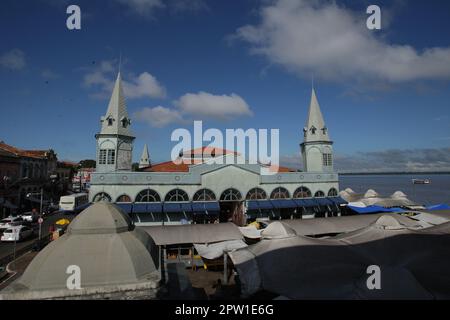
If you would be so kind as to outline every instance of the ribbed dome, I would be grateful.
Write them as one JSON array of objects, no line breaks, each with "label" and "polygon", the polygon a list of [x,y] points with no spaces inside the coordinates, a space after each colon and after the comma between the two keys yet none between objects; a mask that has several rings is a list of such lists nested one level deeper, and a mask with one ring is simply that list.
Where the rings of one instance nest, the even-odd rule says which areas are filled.
[{"label": "ribbed dome", "polygon": [[31,262],[19,280],[11,286],[11,290],[66,290],[67,268],[74,265],[79,267],[82,272],[81,283],[82,288],[138,283],[152,280],[159,281],[160,276],[157,269],[159,264],[157,248],[152,238],[140,228],[135,228],[126,214],[112,204],[99,202],[92,205],[87,209],[81,212],[69,225],[68,232],[56,240],[48,244]]},{"label": "ribbed dome", "polygon": [[294,229],[281,222],[276,221],[269,224],[261,233],[261,235],[263,239],[276,239],[294,237],[297,235]]},{"label": "ribbed dome", "polygon": [[134,227],[132,222],[128,215],[125,214],[116,206],[106,202],[97,202],[92,205],[82,212],[84,214],[79,214],[70,224],[68,228],[68,233],[73,234],[108,234],[124,232],[132,230]]}]

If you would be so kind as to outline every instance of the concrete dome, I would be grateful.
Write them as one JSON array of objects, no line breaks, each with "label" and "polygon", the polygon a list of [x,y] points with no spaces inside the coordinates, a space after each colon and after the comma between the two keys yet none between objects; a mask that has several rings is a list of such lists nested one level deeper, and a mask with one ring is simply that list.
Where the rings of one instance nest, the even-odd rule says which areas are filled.
[{"label": "concrete dome", "polygon": [[157,269],[159,263],[157,248],[150,236],[139,228],[135,229],[127,215],[113,204],[100,202],[92,205],[77,216],[70,225],[67,233],[57,240],[50,243],[34,258],[20,279],[11,286],[14,291],[21,290],[67,290],[68,267],[74,265],[79,267],[81,272],[81,287],[83,288],[133,284],[154,281],[157,288],[160,275]]},{"label": "concrete dome", "polygon": [[134,228],[132,221],[129,216],[123,213],[118,207],[106,202],[99,202],[92,205],[83,211],[83,214],[78,215],[70,224],[68,228],[68,233],[75,234],[92,234],[115,233],[130,231]]}]

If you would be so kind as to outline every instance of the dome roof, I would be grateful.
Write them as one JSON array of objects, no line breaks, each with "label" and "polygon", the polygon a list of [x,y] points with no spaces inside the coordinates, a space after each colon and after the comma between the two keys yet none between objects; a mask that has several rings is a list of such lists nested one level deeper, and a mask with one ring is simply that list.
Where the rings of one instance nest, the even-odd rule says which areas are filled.
[{"label": "dome roof", "polygon": [[157,248],[152,239],[146,232],[139,228],[135,228],[126,214],[112,204],[99,202],[92,205],[87,209],[81,212],[71,223],[66,234],[46,246],[32,261],[18,281],[11,285],[13,291],[22,290],[67,290],[67,271],[70,266],[78,266],[81,271],[81,288],[105,286],[135,284],[148,281],[155,281],[155,287],[161,276],[157,268],[159,264]]},{"label": "dome roof", "polygon": [[263,239],[276,239],[294,237],[297,235],[294,229],[283,223],[278,221],[269,224],[261,233],[261,235]]},{"label": "dome roof", "polygon": [[68,228],[68,233],[73,234],[89,234],[112,233],[117,233],[130,231],[135,227],[128,215],[124,214],[118,207],[106,202],[97,202],[85,209],[82,214],[79,214],[70,224]]}]

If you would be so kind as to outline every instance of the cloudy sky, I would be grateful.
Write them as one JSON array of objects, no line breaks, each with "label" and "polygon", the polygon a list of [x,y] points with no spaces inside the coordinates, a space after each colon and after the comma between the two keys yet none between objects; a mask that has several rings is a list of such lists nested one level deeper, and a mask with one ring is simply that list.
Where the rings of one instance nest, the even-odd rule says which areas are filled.
[{"label": "cloudy sky", "polygon": [[[450,1],[377,1],[382,13],[382,29],[373,31],[366,28],[366,8],[372,1],[280,0],[276,1],[136,0],[85,1],[46,0],[24,1],[2,0],[0,13],[0,109],[1,115],[0,140],[22,148],[54,148],[61,159],[76,160],[95,157],[95,135],[98,131],[100,117],[105,113],[121,55],[125,94],[136,137],[134,159],[138,161],[144,142],[148,144],[153,163],[168,160],[174,143],[170,141],[171,132],[178,127],[193,129],[193,120],[203,120],[204,128],[280,129],[280,150],[282,164],[301,168],[299,149],[310,97],[312,76],[325,120],[334,143],[336,166],[340,171],[417,170],[450,170]],[[71,31],[66,28],[66,8],[71,3],[81,7],[81,30]]]}]

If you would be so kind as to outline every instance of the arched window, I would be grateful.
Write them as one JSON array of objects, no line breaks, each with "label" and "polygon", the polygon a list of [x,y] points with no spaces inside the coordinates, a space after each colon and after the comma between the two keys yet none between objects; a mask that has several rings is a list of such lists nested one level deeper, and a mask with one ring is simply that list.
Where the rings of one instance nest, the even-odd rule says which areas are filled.
[{"label": "arched window", "polygon": [[154,190],[150,189],[147,189],[140,192],[139,192],[135,199],[135,202],[159,202],[162,200],[161,199],[158,193]]},{"label": "arched window", "polygon": [[93,202],[105,201],[106,202],[111,202],[111,196],[108,194],[104,192],[99,192],[101,193],[96,194],[93,199]]},{"label": "arched window", "polygon": [[193,201],[212,201],[216,200],[216,197],[212,190],[206,189],[201,189],[196,192],[193,197]]},{"label": "arched window", "polygon": [[259,188],[254,188],[250,190],[249,190],[246,196],[246,199],[251,200],[261,199],[265,199],[267,198],[267,194],[266,193],[263,189]]},{"label": "arched window", "polygon": [[294,191],[293,198],[308,198],[312,196],[311,191],[307,188],[302,186],[298,188]]},{"label": "arched window", "polygon": [[124,195],[119,196],[116,201],[116,202],[121,203],[125,203],[132,202],[130,197],[128,195],[124,194]]},{"label": "arched window", "polygon": [[289,194],[288,190],[282,187],[277,187],[279,188],[274,189],[271,194],[270,197],[272,199],[278,199],[289,198]]},{"label": "arched window", "polygon": [[238,190],[231,188],[227,189],[221,194],[220,200],[223,201],[237,201],[242,199],[242,195],[241,194]]},{"label": "arched window", "polygon": [[319,190],[320,191],[317,191],[314,195],[314,197],[325,197],[325,196],[324,192]]},{"label": "arched window", "polygon": [[175,189],[168,192],[165,197],[165,201],[169,201],[167,202],[173,201],[171,202],[180,201],[189,201],[189,198],[186,192],[180,189]]},{"label": "arched window", "polygon": [[337,190],[335,188],[331,188],[328,192],[328,196],[333,197],[337,196],[338,194]]}]

